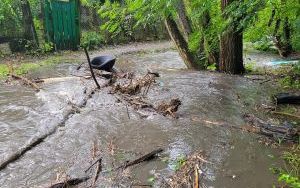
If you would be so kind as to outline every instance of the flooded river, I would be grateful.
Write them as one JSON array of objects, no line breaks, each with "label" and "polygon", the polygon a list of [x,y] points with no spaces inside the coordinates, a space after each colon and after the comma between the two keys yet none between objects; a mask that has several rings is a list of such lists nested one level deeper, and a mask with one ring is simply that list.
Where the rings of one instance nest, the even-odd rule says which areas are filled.
[{"label": "flooded river", "polygon": [[[174,119],[155,114],[144,118],[131,107],[127,108],[123,103],[118,102],[115,96],[109,93],[109,88],[104,88],[96,92],[81,111],[72,115],[62,124],[65,114],[73,105],[81,102],[87,89],[93,86],[92,80],[73,79],[57,82],[44,83],[42,91],[36,93],[28,88],[17,86],[0,85],[0,161],[5,159],[28,142],[38,136],[46,133],[58,125],[57,131],[40,144],[28,151],[23,157],[7,166],[4,170],[0,171],[0,187],[40,187],[55,181],[57,174],[65,173],[73,177],[80,177],[85,176],[84,170],[90,165],[93,143],[98,143],[103,161],[103,166],[105,170],[158,148],[163,148],[162,158],[167,158],[169,162],[159,159],[137,165],[129,170],[130,181],[143,184],[148,184],[148,179],[155,176],[168,178],[174,171],[174,163],[179,158],[201,150],[207,155],[207,160],[211,162],[203,167],[205,176],[204,183],[209,187],[221,188],[260,187],[271,187],[276,181],[276,177],[268,170],[275,161],[271,156],[278,156],[279,151],[259,143],[257,135],[232,129],[228,125],[242,127],[245,123],[242,116],[246,113],[252,113],[264,118],[263,114],[255,110],[257,105],[270,103],[270,96],[273,90],[271,86],[261,85],[243,77],[226,75],[208,72],[187,71],[177,52],[172,51],[145,54],[137,54],[123,55],[119,57],[116,65],[119,70],[145,73],[148,69],[160,73],[160,77],[157,81],[158,85],[150,89],[147,98],[154,103],[176,97],[181,98],[182,104],[178,112],[179,119]],[[61,64],[58,68],[46,71],[48,77],[67,76],[77,73],[76,69],[77,65],[71,64]],[[99,187],[128,187],[125,180],[117,186],[118,182],[114,181],[109,173],[103,175],[98,182]],[[154,182],[155,186],[160,187],[159,182]]]}]

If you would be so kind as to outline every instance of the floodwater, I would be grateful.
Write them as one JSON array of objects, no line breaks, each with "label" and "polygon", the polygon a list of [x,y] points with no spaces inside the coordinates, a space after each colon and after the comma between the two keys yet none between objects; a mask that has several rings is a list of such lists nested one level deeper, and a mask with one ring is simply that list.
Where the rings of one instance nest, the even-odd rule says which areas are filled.
[{"label": "floodwater", "polygon": [[[226,75],[208,72],[187,71],[177,52],[171,51],[146,54],[140,54],[122,55],[117,62],[117,69],[125,71],[134,71],[142,74],[149,70],[159,72],[161,77],[157,80],[158,85],[152,87],[149,92],[147,98],[155,104],[161,101],[176,97],[181,98],[182,104],[178,112],[179,119],[174,119],[155,114],[143,118],[141,112],[137,112],[132,108],[128,106],[128,112],[125,104],[118,102],[116,96],[109,93],[109,88],[104,88],[96,92],[81,111],[70,116],[65,123],[60,125],[57,131],[43,142],[30,150],[23,157],[7,166],[4,170],[0,171],[0,187],[42,187],[55,181],[58,174],[67,174],[72,177],[81,177],[85,176],[84,170],[88,167],[92,159],[92,149],[96,142],[103,160],[103,170],[108,170],[127,160],[131,160],[158,148],[163,148],[162,158],[167,158],[169,162],[159,159],[137,165],[128,171],[126,178],[114,177],[113,173],[103,173],[98,182],[99,187],[128,187],[130,182],[141,184],[150,184],[146,181],[153,176],[166,178],[174,173],[174,166],[176,159],[200,150],[204,151],[207,156],[207,160],[211,162],[203,166],[204,176],[203,183],[208,187],[222,187],[234,188],[247,187],[251,188],[260,187],[270,187],[276,182],[276,178],[269,169],[275,161],[272,156],[278,156],[279,151],[259,143],[257,135],[232,129],[228,125],[242,127],[245,123],[242,117],[246,113],[252,113],[264,118],[266,116],[255,110],[258,105],[270,103],[270,96],[273,90],[271,86],[261,85],[243,77]],[[0,162],[4,160],[33,138],[46,133],[58,125],[64,119],[65,115],[72,105],[81,103],[87,89],[93,86],[92,80],[76,79],[68,81],[51,82],[43,85],[43,90],[37,93],[25,87],[0,85]],[[49,76],[67,76],[71,74],[83,74],[84,70],[77,72],[76,65],[64,64],[47,72]],[[154,186],[159,187],[159,181],[155,181]],[[81,187],[85,186],[84,182]]]}]

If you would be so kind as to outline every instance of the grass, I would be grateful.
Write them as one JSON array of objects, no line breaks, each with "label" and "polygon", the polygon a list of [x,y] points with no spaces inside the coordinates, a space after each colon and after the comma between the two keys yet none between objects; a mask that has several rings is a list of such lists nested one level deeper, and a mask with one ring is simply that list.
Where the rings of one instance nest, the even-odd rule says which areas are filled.
[{"label": "grass", "polygon": [[[22,75],[26,74],[31,71],[38,69],[42,67],[47,67],[55,65],[66,61],[66,59],[61,56],[54,56],[50,57],[37,63],[31,63],[33,62],[25,63],[12,64],[14,73],[18,75]],[[9,69],[7,65],[5,64],[0,64],[0,79],[5,79],[9,73]],[[75,59],[74,61],[76,61]]]},{"label": "grass", "polygon": [[288,89],[294,89],[299,90],[300,88],[300,61],[298,61],[298,63],[292,66],[290,69],[283,78],[279,79],[279,82],[283,88]]},{"label": "grass", "polygon": [[5,78],[9,72],[9,70],[7,66],[8,65],[2,64],[0,64],[0,78]]},{"label": "grass", "polygon": [[288,152],[284,152],[281,158],[284,160],[284,168],[271,168],[271,169],[275,175],[276,174],[278,176],[277,181],[284,185],[281,186],[283,187],[300,188],[300,144],[296,145],[289,151]]},{"label": "grass", "polygon": [[286,168],[285,169],[281,169],[278,177],[278,181],[283,183],[291,187],[300,188],[300,173],[299,175],[300,169],[300,145],[299,145],[293,149],[294,150],[288,152],[284,152],[283,156],[282,157],[284,160],[286,164]]}]

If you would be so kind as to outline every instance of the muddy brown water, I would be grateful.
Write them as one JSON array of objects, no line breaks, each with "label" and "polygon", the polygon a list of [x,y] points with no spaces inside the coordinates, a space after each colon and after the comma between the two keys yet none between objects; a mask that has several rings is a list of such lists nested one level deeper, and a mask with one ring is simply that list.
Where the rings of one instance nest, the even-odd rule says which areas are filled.
[{"label": "muddy brown water", "polygon": [[[256,105],[270,103],[269,97],[273,91],[271,86],[258,84],[246,78],[207,72],[187,71],[177,52],[170,51],[145,54],[122,55],[118,60],[117,65],[118,70],[131,71],[145,73],[148,69],[159,72],[161,76],[157,81],[158,85],[151,88],[147,98],[155,104],[178,96],[183,103],[178,112],[179,119],[173,119],[152,113],[146,118],[141,118],[142,112],[137,112],[129,107],[129,119],[126,107],[123,103],[118,103],[114,95],[109,94],[109,90],[105,88],[95,93],[80,112],[71,116],[57,132],[49,137],[42,143],[28,151],[24,156],[0,172],[0,187],[41,187],[55,181],[57,175],[66,173],[73,177],[80,177],[85,176],[84,171],[90,164],[93,143],[97,141],[103,157],[103,169],[107,170],[127,160],[131,160],[137,157],[160,147],[164,149],[161,158],[167,158],[168,162],[158,159],[138,165],[128,170],[131,178],[113,179],[115,175],[108,173],[103,174],[98,182],[99,187],[127,187],[129,182],[148,184],[147,180],[153,176],[168,178],[174,171],[175,161],[182,156],[188,155],[196,151],[203,150],[206,154],[210,163],[203,166],[204,176],[203,182],[209,187],[226,187],[230,188],[251,187],[271,187],[276,181],[276,177],[268,170],[276,161],[269,156],[278,156],[279,151],[259,143],[256,135],[227,128],[218,124],[232,125],[242,127],[245,123],[242,117],[244,113],[254,113],[263,118],[264,115],[255,111]],[[0,85],[0,162],[30,140],[50,130],[60,122],[71,103],[77,104],[83,99],[85,90],[93,85],[91,81],[75,79],[59,82],[44,84],[41,92],[35,93],[30,89],[20,86]],[[44,71],[42,75],[46,72],[48,76],[67,76],[71,74],[76,74],[76,65],[70,64],[62,64],[55,69]],[[115,150],[113,155],[107,150],[113,146]],[[160,187],[159,181],[155,181],[155,186]]]}]

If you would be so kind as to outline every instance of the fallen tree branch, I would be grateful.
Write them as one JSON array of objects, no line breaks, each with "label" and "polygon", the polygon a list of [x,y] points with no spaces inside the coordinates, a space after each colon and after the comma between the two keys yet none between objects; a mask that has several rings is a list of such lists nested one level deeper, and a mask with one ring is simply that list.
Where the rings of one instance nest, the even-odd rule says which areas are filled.
[{"label": "fallen tree branch", "polygon": [[30,80],[22,76],[17,75],[12,73],[9,74],[12,78],[22,80],[23,83],[32,87],[37,91],[40,91],[40,89],[38,85]]},{"label": "fallen tree branch", "polygon": [[53,185],[52,185],[49,187],[47,188],[68,188],[68,187],[77,185],[81,183],[85,182],[91,178],[89,177],[85,177],[81,178],[76,178],[68,180],[63,182],[57,183]]},{"label": "fallen tree branch", "polygon": [[86,173],[96,164],[100,161],[102,161],[102,157],[99,158],[86,169],[85,172]]},{"label": "fallen tree branch", "polygon": [[99,175],[102,170],[102,159],[98,161],[97,164],[97,168],[96,169],[94,179],[93,177],[92,187],[94,187],[98,179]]},{"label": "fallen tree branch", "polygon": [[31,80],[35,83],[49,83],[60,82],[72,80],[78,80],[83,79],[81,78],[88,79],[92,77],[90,76],[77,76],[73,75],[75,76],[62,77],[46,78],[41,79],[37,79]]},{"label": "fallen tree branch", "polygon": [[290,125],[280,126],[282,125],[272,125],[254,116],[255,115],[246,114],[245,116],[244,114],[244,119],[252,126],[256,129],[256,133],[264,135],[277,140],[280,139],[280,140],[296,142],[298,138],[299,134],[299,130],[298,130],[292,126]]},{"label": "fallen tree branch", "polygon": [[295,115],[287,113],[275,111],[273,111],[272,114],[281,115],[282,116],[286,116],[291,118],[298,119],[300,120],[300,116]]},{"label": "fallen tree branch", "polygon": [[159,149],[153,151],[145,155],[143,155],[143,156],[132,161],[127,161],[123,164],[116,168],[115,170],[124,169],[125,169],[131,166],[147,161],[151,160],[156,157],[156,155],[164,151],[162,150],[164,149],[159,148]]},{"label": "fallen tree branch", "polygon": [[90,70],[92,77],[98,89],[100,89],[100,86],[95,76],[91,63],[90,58],[88,53],[87,48],[84,48],[85,53],[86,55]]}]

